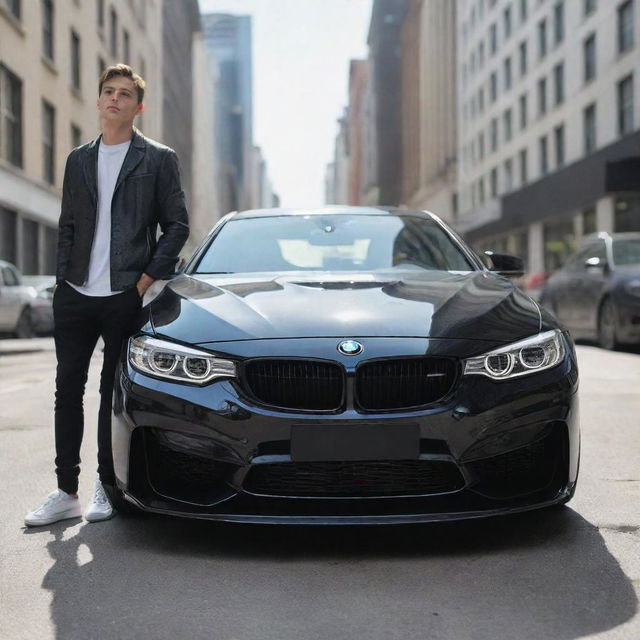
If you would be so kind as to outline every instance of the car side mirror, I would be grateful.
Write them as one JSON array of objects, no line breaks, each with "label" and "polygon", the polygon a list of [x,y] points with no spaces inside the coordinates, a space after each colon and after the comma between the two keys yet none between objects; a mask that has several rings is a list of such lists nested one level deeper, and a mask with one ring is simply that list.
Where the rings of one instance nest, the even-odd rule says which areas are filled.
[{"label": "car side mirror", "polygon": [[592,257],[585,260],[584,266],[587,272],[594,273],[604,274],[608,268],[608,264],[606,260],[602,258],[596,257]]},{"label": "car side mirror", "polygon": [[488,260],[490,270],[504,276],[516,278],[524,275],[524,262],[521,258],[506,254],[495,253],[492,251],[484,251],[484,255]]}]

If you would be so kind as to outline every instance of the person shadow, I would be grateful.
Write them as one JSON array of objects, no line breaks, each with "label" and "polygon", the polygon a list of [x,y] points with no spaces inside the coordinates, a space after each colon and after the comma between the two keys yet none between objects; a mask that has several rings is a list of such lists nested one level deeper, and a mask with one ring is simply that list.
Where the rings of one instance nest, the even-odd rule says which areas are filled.
[{"label": "person shadow", "polygon": [[633,584],[609,551],[599,530],[569,507],[473,521],[399,526],[349,527],[313,527],[227,524],[150,515],[120,516],[105,523],[78,525],[76,520],[24,533],[54,535],[46,545],[53,562],[41,585],[52,593],[51,618],[58,639],[92,638],[215,639],[226,640],[380,638],[449,638],[457,640],[546,639],[562,640],[594,635],[614,628],[632,619],[638,608]]}]

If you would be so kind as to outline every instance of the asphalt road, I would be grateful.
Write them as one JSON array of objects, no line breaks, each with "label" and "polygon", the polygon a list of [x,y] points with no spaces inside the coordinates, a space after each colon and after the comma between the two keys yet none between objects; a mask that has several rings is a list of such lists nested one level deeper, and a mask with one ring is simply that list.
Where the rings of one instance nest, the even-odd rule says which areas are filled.
[{"label": "asphalt road", "polygon": [[[640,354],[610,353],[586,345],[578,348],[581,369],[582,465],[577,495],[567,508],[466,523],[367,528],[314,528],[229,525],[152,516],[120,517],[99,525],[72,520],[40,529],[24,529],[22,517],[55,487],[53,469],[53,374],[55,358],[49,338],[26,342],[0,341],[0,639],[35,638],[278,640],[398,639],[499,640],[598,638],[636,640],[640,637],[638,598],[640,590]],[[88,414],[80,492],[83,499],[89,497],[94,476],[98,376],[101,354],[97,351],[92,364],[85,405]]]}]

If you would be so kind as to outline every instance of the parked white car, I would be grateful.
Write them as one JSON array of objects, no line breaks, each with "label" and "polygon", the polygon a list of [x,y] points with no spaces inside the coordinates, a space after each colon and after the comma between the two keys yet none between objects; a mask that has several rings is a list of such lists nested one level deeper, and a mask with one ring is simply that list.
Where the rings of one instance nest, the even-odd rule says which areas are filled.
[{"label": "parked white car", "polygon": [[17,268],[11,263],[0,260],[0,332],[12,334],[19,338],[31,338],[36,332],[41,333],[50,332],[53,326],[52,309],[52,287],[55,281],[54,276],[46,276],[47,282],[40,275],[36,286],[25,279]]}]

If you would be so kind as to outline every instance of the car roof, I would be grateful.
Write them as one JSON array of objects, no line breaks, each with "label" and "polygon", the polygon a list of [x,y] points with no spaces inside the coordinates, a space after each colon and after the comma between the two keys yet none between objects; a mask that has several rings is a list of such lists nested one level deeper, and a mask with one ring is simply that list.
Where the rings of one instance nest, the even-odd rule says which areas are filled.
[{"label": "car roof", "polygon": [[318,215],[387,215],[391,216],[398,215],[417,215],[432,218],[436,217],[428,211],[413,211],[392,207],[363,207],[343,205],[330,205],[332,206],[301,208],[271,208],[247,210],[233,213],[230,217],[236,219],[267,217],[301,216]]}]

